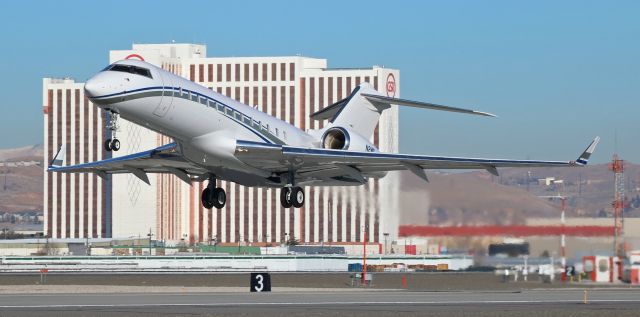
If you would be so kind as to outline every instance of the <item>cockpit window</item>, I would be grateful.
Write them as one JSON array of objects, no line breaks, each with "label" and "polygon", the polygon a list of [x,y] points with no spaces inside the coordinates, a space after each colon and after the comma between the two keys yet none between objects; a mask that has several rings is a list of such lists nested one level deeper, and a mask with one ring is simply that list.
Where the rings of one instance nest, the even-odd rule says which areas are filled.
[{"label": "cockpit window", "polygon": [[153,78],[149,69],[144,68],[136,66],[128,65],[116,64],[114,64],[107,67],[102,71],[116,71],[123,72],[140,75],[150,78]]}]

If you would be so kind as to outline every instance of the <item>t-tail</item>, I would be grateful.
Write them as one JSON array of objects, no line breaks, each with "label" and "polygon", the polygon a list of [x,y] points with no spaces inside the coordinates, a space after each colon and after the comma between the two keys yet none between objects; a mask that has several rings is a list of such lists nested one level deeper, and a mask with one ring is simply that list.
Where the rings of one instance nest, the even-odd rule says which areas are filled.
[{"label": "t-tail", "polygon": [[322,120],[329,120],[330,124],[326,128],[337,127],[347,128],[357,133],[363,137],[369,139],[372,135],[382,112],[393,105],[406,106],[435,110],[454,112],[484,116],[495,117],[493,114],[467,109],[446,106],[428,103],[384,96],[373,88],[370,83],[363,83],[354,89],[350,96],[331,105],[311,115],[311,119]]}]

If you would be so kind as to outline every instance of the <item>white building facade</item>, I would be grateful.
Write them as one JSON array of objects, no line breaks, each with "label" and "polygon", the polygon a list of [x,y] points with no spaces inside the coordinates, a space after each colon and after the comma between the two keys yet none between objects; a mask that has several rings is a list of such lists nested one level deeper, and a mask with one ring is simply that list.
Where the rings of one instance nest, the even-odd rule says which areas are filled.
[{"label": "white building facade", "polygon": [[[359,187],[305,187],[306,201],[304,208],[282,208],[279,202],[279,189],[251,188],[221,181],[220,186],[226,189],[228,200],[224,209],[206,210],[200,203],[200,194],[206,183],[195,183],[191,187],[172,175],[149,175],[151,187],[131,175],[115,175],[112,179],[112,237],[142,236],[151,232],[155,238],[176,241],[256,244],[276,244],[291,239],[310,244],[344,244],[361,243],[365,236],[363,229],[367,228],[367,241],[383,242],[383,233],[397,233],[397,208],[398,186],[394,173],[385,178]],[[363,82],[369,82],[378,90],[390,96],[399,97],[399,74],[397,70],[378,67],[353,69],[329,69],[325,59],[294,56],[272,57],[206,57],[206,46],[193,44],[134,44],[131,50],[110,51],[110,62],[130,58],[142,59],[258,109],[306,130],[322,128],[325,123],[310,119],[309,115],[348,96],[355,87]],[[170,142],[169,138],[121,119],[118,137],[122,143],[121,150],[111,155],[120,156],[145,150]],[[381,151],[398,152],[398,109],[394,107],[384,112],[372,138]]]},{"label": "white building facade", "polygon": [[[70,79],[61,79],[43,78],[44,147],[44,161],[49,163],[63,144],[67,144],[65,156],[66,164],[75,164],[107,158],[110,154],[104,150],[102,144],[104,140],[104,125],[107,114],[95,106],[85,97],[83,83],[77,83]],[[47,173],[45,165],[44,182],[44,223],[45,235],[52,238],[88,238],[111,237],[111,182],[109,178],[102,179],[94,174],[71,174]]]}]

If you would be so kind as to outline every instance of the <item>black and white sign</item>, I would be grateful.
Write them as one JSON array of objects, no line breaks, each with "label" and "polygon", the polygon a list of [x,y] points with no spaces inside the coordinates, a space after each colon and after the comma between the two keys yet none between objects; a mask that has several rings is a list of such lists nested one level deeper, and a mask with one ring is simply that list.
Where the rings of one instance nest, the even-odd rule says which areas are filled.
[{"label": "black and white sign", "polygon": [[250,290],[252,292],[269,292],[271,291],[271,287],[270,274],[266,273],[251,273]]}]

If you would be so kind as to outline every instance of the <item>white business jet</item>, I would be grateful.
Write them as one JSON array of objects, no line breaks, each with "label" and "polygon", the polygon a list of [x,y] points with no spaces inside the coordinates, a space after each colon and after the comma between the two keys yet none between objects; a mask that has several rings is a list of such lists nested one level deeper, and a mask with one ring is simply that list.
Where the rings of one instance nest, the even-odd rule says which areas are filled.
[{"label": "white business jet", "polygon": [[511,160],[413,155],[382,153],[369,141],[382,112],[394,105],[407,106],[485,116],[495,116],[489,113],[383,96],[367,83],[361,84],[346,98],[311,115],[314,120],[329,120],[323,129],[305,131],[244,104],[143,61],[125,60],[111,64],[86,82],[84,91],[95,105],[111,113],[109,126],[112,137],[105,142],[105,150],[118,151],[121,142],[115,137],[118,116],[172,138],[175,142],[144,152],[64,167],[65,144],[61,148],[47,170],[51,172],[76,173],[95,173],[102,177],[118,173],[130,173],[149,184],[147,173],[171,173],[190,185],[192,181],[209,181],[201,196],[203,206],[208,209],[225,207],[226,191],[215,187],[216,179],[230,181],[246,186],[281,187],[280,201],[284,208],[304,206],[305,196],[301,186],[331,186],[362,185],[369,179],[383,178],[388,171],[407,170],[428,182],[424,169],[484,169],[497,176],[497,167],[573,166],[586,165],[599,140],[597,136],[576,161]]}]

